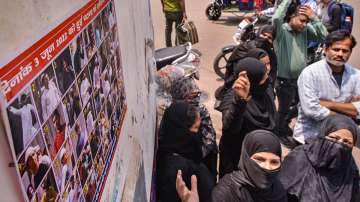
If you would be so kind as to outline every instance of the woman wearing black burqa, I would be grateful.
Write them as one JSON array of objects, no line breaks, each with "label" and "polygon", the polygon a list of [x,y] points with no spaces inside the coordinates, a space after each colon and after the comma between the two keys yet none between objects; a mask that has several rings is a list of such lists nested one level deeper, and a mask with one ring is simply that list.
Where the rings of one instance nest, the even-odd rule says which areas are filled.
[{"label": "woman wearing black burqa", "polygon": [[289,195],[289,201],[298,202],[296,201],[307,202],[359,202],[359,172],[352,156],[352,149],[359,133],[357,126],[352,119],[342,115],[331,115],[324,120],[320,129],[320,135],[316,138],[309,140],[308,144],[297,147],[284,159],[279,177],[280,180]]},{"label": "woman wearing black burqa", "polygon": [[245,58],[237,63],[231,76],[226,80],[223,88],[224,94],[220,104],[216,109],[222,112],[222,121],[223,125],[219,148],[220,150],[220,170],[219,168],[220,177],[237,169],[240,156],[242,142],[246,134],[257,129],[261,129],[269,131],[273,131],[275,128],[275,106],[274,102],[269,94],[266,90],[268,86],[268,76],[265,65],[258,60],[253,58]]},{"label": "woman wearing black burqa", "polygon": [[259,30],[257,35],[254,40],[251,40],[241,44],[235,48],[228,60],[227,70],[225,79],[227,75],[231,75],[235,64],[240,60],[248,56],[248,51],[254,48],[259,48],[264,50],[268,55],[270,60],[271,68],[270,74],[270,78],[269,82],[274,86],[276,80],[277,68],[277,58],[274,49],[273,45],[273,41],[276,37],[276,33],[274,27],[271,25],[264,25]]},{"label": "woman wearing black burqa", "polygon": [[212,175],[203,163],[201,163],[202,156],[201,143],[201,137],[198,133],[200,125],[200,115],[194,107],[184,102],[174,102],[165,111],[161,128],[162,132],[161,138],[159,141],[159,149],[157,155],[157,185],[158,201],[163,202],[180,202],[176,189],[176,178],[178,170],[182,170],[182,176],[187,186],[190,187],[192,175],[196,175],[198,183],[198,189],[200,200],[206,202],[210,200],[211,193],[214,183]]},{"label": "woman wearing black burqa", "polygon": [[212,193],[212,202],[287,202],[287,197],[286,192],[283,188],[277,177],[281,164],[281,146],[277,137],[269,131],[261,130],[256,130],[246,135],[244,140],[239,164],[238,165],[239,170],[233,172],[224,176],[219,182],[219,183],[214,189]]}]

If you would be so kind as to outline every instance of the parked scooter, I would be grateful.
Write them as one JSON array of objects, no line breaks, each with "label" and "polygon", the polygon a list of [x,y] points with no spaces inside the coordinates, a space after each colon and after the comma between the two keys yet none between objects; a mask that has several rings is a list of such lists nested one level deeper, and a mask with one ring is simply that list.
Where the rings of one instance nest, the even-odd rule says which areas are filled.
[{"label": "parked scooter", "polygon": [[216,74],[223,80],[225,76],[226,66],[229,58],[234,49],[240,44],[250,40],[253,40],[255,38],[257,30],[260,28],[254,25],[256,25],[258,21],[258,17],[253,17],[255,18],[246,18],[244,19],[240,22],[234,35],[233,34],[234,45],[229,45],[222,48],[220,52],[215,58],[213,64],[213,68]]},{"label": "parked scooter", "polygon": [[201,52],[196,49],[192,48],[192,44],[188,42],[188,43],[182,45],[171,47],[163,48],[155,50],[155,56],[156,66],[158,71],[163,68],[164,68],[168,65],[170,65],[178,67],[184,70],[185,75],[183,76],[189,77],[187,76],[192,76],[198,80],[199,80],[200,77],[198,69],[200,65],[200,62]]}]

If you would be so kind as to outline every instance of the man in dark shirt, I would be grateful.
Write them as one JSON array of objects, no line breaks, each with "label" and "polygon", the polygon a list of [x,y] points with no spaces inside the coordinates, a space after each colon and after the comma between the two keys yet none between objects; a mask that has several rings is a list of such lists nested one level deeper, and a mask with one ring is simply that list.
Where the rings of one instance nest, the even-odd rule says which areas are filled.
[{"label": "man in dark shirt", "polygon": [[[320,12],[320,17],[327,30],[329,33],[340,29],[341,25],[341,14],[342,10],[340,5],[335,1],[337,0],[321,0],[322,5],[320,5],[321,13]],[[331,8],[331,9],[328,8],[332,7]],[[331,11],[331,13],[328,12]]]}]

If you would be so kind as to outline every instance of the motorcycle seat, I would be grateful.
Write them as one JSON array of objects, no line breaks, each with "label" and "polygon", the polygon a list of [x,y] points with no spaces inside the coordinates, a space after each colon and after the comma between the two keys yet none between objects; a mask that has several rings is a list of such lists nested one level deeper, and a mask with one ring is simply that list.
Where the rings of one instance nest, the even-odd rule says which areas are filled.
[{"label": "motorcycle seat", "polygon": [[157,70],[158,70],[167,65],[172,63],[172,62],[178,58],[182,57],[182,56],[186,55],[187,52],[186,45],[179,45],[179,46],[163,48],[155,50],[155,54],[154,55],[156,63]]}]

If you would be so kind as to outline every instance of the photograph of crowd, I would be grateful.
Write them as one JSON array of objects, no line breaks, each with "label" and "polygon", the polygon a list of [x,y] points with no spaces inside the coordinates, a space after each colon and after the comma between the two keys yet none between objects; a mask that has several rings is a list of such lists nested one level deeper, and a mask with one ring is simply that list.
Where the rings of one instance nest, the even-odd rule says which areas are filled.
[{"label": "photograph of crowd", "polygon": [[109,171],[105,165],[112,160],[110,154],[118,138],[115,131],[121,128],[120,124],[124,114],[125,98],[123,79],[120,59],[118,43],[113,40],[117,38],[117,32],[112,0],[75,38],[40,72],[13,98],[6,104],[11,134],[10,136],[16,161],[25,201],[92,201],[103,184],[104,178],[99,178]]}]

